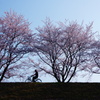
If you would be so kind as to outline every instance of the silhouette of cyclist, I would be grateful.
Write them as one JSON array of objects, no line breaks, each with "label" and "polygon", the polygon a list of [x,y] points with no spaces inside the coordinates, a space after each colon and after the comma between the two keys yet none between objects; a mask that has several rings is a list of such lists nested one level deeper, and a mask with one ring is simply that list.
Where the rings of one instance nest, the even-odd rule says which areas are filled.
[{"label": "silhouette of cyclist", "polygon": [[35,78],[36,80],[38,77],[38,72],[39,71],[35,70],[35,74],[33,75],[32,76],[32,82],[35,82]]}]

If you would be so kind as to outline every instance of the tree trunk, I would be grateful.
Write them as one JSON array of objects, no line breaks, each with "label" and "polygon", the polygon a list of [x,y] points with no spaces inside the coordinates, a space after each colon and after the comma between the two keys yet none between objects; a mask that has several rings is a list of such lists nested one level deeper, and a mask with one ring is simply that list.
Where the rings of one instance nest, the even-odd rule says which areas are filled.
[{"label": "tree trunk", "polygon": [[7,65],[2,74],[0,79],[0,83],[2,81],[7,70],[9,65]]}]

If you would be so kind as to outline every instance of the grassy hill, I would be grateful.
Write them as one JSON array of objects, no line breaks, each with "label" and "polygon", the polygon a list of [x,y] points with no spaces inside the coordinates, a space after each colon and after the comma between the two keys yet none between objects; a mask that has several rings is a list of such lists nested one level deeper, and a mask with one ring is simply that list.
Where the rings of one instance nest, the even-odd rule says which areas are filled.
[{"label": "grassy hill", "polygon": [[100,100],[100,84],[98,83],[0,83],[0,100]]}]

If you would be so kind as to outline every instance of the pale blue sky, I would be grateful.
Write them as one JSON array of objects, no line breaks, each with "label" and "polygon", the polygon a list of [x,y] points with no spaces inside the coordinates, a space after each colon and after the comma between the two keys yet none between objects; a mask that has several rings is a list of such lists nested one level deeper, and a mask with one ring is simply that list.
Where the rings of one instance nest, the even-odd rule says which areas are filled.
[{"label": "pale blue sky", "polygon": [[[93,21],[94,21],[93,29],[94,31],[98,31],[100,34],[100,0],[0,0],[0,17],[5,14],[3,13],[6,11],[10,11],[10,9],[22,15],[32,23],[31,28],[34,30],[38,25],[41,26],[42,24],[42,20],[45,20],[46,17],[48,17],[55,22],[62,21],[64,22],[65,18],[66,19],[70,21],[77,20],[78,23],[82,23],[80,22],[84,21],[84,24],[87,24]],[[96,78],[93,78],[94,81],[100,81],[98,76],[94,77]]]},{"label": "pale blue sky", "polygon": [[2,16],[5,11],[9,11],[11,9],[18,13],[18,14],[22,14],[25,18],[29,20],[29,22],[32,22],[32,25],[33,29],[39,25],[43,24],[42,23],[42,20],[45,20],[46,17],[50,17],[54,22],[63,21],[63,23],[65,19],[66,19],[70,21],[77,20],[80,24],[83,20],[85,24],[87,24],[93,21],[94,21],[94,23],[93,27],[94,31],[99,31],[100,33],[100,27],[99,29],[100,23],[100,0],[0,0],[0,16]]}]

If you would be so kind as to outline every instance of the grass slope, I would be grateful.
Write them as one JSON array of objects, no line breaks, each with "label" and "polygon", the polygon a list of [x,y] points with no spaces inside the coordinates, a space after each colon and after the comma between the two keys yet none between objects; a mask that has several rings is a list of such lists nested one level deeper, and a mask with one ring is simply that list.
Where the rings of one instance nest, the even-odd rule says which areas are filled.
[{"label": "grass slope", "polygon": [[0,100],[100,100],[100,84],[98,83],[0,83]]}]

